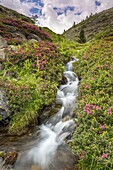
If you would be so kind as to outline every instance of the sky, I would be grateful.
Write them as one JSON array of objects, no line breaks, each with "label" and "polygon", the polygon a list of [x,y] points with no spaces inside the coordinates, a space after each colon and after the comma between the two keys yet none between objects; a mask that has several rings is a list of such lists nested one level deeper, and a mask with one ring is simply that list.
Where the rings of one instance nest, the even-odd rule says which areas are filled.
[{"label": "sky", "polygon": [[43,27],[47,27],[51,29],[53,31],[59,34],[62,34],[64,30],[66,30],[73,26],[74,21],[76,25],[78,23],[81,21],[86,18],[86,16],[97,13],[109,8],[113,7],[113,0],[0,0],[0,4],[4,6],[14,10],[18,12],[27,16],[37,15],[38,17],[36,24]]}]

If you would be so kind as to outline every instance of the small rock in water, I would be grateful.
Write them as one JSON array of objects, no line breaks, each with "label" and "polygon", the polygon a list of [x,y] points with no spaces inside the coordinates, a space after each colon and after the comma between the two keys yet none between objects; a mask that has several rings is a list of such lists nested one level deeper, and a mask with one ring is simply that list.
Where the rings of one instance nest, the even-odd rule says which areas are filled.
[{"label": "small rock in water", "polygon": [[32,165],[31,170],[40,170],[38,166],[36,165]]}]

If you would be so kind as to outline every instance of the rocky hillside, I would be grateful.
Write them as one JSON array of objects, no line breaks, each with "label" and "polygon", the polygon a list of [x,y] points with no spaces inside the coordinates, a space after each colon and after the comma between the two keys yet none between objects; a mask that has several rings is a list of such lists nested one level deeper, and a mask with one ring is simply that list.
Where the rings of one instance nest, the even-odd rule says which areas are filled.
[{"label": "rocky hillside", "polygon": [[39,41],[40,40],[47,40],[51,41],[51,38],[49,34],[44,31],[39,27],[34,25],[34,22],[29,18],[21,14],[17,13],[17,12],[6,8],[0,5],[0,34],[8,43],[9,44],[18,45],[16,44],[21,44],[26,41],[30,39],[34,39]]},{"label": "rocky hillside", "polygon": [[86,20],[84,20],[78,24],[76,26],[76,24],[68,30],[63,33],[63,35],[67,38],[71,40],[75,40],[79,41],[79,37],[80,31],[83,27],[84,31],[84,33],[87,41],[92,39],[93,38],[97,36],[97,38],[101,34],[105,35],[106,29],[108,33],[109,32],[112,32],[113,35],[113,8],[110,9],[106,10],[92,16],[87,17]]},{"label": "rocky hillside", "polygon": [[19,134],[23,133],[23,132],[27,126],[35,124],[39,121],[39,116],[42,120],[42,110],[47,106],[51,105],[55,98],[57,88],[62,79],[62,73],[64,69],[63,63],[67,61],[66,57],[69,55],[61,55],[61,51],[54,42],[58,39],[57,35],[48,29],[46,28],[43,29],[35,25],[31,19],[12,10],[10,10],[0,5],[0,72],[0,115],[0,132],[5,127],[8,133]]}]

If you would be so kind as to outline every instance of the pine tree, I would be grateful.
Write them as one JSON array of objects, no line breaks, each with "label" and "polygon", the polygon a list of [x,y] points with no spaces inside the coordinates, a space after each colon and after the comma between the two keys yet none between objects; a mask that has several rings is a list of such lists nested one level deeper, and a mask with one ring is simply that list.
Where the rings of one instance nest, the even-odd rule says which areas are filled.
[{"label": "pine tree", "polygon": [[84,29],[82,27],[79,35],[79,42],[81,43],[85,43],[86,41],[85,34],[84,33]]}]

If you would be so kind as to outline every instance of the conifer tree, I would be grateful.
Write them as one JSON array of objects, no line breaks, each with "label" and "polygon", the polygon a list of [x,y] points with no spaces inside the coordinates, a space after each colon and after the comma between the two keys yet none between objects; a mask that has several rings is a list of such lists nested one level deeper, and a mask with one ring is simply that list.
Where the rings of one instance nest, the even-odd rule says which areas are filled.
[{"label": "conifer tree", "polygon": [[86,41],[85,34],[84,33],[84,29],[82,27],[79,35],[79,42],[81,43],[85,43]]}]

